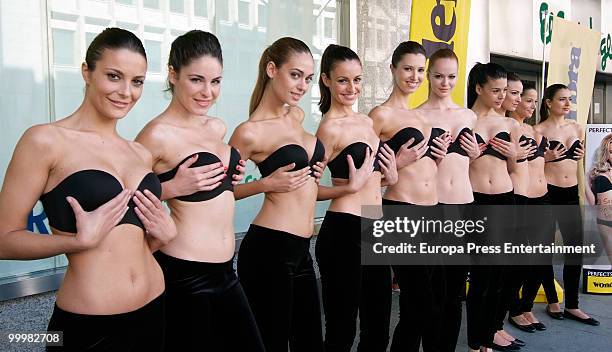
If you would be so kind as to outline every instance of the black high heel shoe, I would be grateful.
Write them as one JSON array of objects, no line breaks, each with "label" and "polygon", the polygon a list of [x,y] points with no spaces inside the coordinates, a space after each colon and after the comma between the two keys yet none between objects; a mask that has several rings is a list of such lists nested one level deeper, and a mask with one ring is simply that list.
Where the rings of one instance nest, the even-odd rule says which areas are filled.
[{"label": "black high heel shoe", "polygon": [[531,325],[538,331],[543,331],[547,330],[546,326],[542,323],[540,322],[536,322],[538,323],[532,323]]}]

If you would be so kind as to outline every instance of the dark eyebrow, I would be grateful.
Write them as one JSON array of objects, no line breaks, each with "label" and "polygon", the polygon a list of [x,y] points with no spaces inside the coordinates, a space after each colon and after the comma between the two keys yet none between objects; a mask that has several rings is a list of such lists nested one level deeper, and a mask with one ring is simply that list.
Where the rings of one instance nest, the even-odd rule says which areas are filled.
[{"label": "dark eyebrow", "polygon": [[[121,70],[114,68],[110,67],[106,69],[113,72],[106,72],[109,73],[113,73],[122,76],[124,76],[124,74]],[[147,77],[143,75],[139,75],[141,76],[136,76],[132,78],[135,79],[139,79],[143,80]]]},{"label": "dark eyebrow", "polygon": [[297,68],[292,69],[299,72],[299,73],[303,75],[304,73],[305,72]]},{"label": "dark eyebrow", "polygon": [[[191,78],[196,78],[204,80],[206,80],[206,77],[202,75],[196,74],[189,74],[191,75],[187,75]],[[211,79],[211,80],[220,79],[222,78],[222,76],[218,76]]]},{"label": "dark eyebrow", "polygon": [[120,75],[123,75],[123,72],[117,69],[113,68],[108,68],[106,69],[110,71],[114,71],[114,73],[116,73]]}]

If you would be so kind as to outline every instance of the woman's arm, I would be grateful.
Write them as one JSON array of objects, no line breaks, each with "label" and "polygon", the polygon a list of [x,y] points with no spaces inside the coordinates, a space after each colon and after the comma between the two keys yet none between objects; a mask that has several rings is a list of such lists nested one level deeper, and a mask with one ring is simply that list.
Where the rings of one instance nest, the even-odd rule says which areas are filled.
[{"label": "woman's arm", "polygon": [[37,234],[27,230],[27,218],[45,188],[50,170],[54,167],[56,156],[53,140],[58,137],[54,132],[53,127],[48,125],[34,126],[26,131],[18,143],[8,166],[0,196],[0,259],[39,259],[65,253],[72,253],[95,247],[121,219],[126,212],[130,194],[129,190],[125,190],[107,203],[92,212],[85,212],[74,198],[68,197],[67,200],[74,211],[77,223],[77,232],[75,236]]}]

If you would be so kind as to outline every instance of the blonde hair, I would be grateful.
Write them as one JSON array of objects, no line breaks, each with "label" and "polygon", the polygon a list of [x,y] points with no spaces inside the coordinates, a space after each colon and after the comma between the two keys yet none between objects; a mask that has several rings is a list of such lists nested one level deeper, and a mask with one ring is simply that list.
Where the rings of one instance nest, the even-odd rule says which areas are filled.
[{"label": "blonde hair", "polygon": [[284,37],[277,40],[264,50],[259,61],[257,80],[250,99],[249,110],[249,116],[253,113],[260,103],[265,89],[270,78],[267,73],[266,69],[269,62],[273,62],[277,67],[281,67],[289,59],[290,55],[298,53],[307,53],[312,55],[307,45],[301,40],[290,37]]},{"label": "blonde hair", "polygon": [[589,173],[589,177],[592,178],[606,173],[612,169],[612,166],[609,161],[610,157],[610,146],[612,143],[612,133],[604,137],[602,140],[598,150],[595,162]]}]

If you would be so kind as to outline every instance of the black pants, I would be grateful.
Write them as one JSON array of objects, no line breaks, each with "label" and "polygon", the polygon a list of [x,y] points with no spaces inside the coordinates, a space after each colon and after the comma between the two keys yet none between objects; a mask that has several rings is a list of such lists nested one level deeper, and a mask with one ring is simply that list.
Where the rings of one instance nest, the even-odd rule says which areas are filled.
[{"label": "black pants", "polygon": [[369,352],[386,351],[389,339],[389,331],[391,307],[391,272],[389,266],[361,266],[361,223],[363,219],[365,224],[369,221],[352,214],[327,211],[317,238],[316,247],[316,257],[321,277],[323,305],[325,314],[325,352],[343,351],[350,352],[356,333],[357,314],[359,313],[360,329],[358,351]]},{"label": "black pants", "polygon": [[[399,321],[394,331],[390,351],[413,351],[418,352],[421,344],[424,352],[433,351],[439,351],[440,340],[443,324],[443,311],[446,298],[446,284],[444,268],[438,261],[429,265],[392,265],[393,272],[400,288],[399,309]],[[433,212],[441,209],[437,206],[420,206],[392,200],[383,199],[383,206],[406,206],[410,213],[410,218],[421,219],[420,209],[424,216],[431,217]]]},{"label": "black pants", "polygon": [[107,351],[111,352],[162,351],[164,347],[164,337],[165,321],[164,317],[165,305],[164,293],[141,308],[131,312],[108,315],[90,315],[67,312],[55,305],[48,327],[48,331],[63,331],[63,346],[48,346],[46,351]]},{"label": "black pants", "polygon": [[[474,257],[474,264],[470,268],[470,284],[466,302],[467,310],[467,323],[468,345],[473,349],[478,349],[482,346],[491,347],[495,332],[499,329],[500,321],[500,316],[504,316],[509,306],[502,300],[507,273],[507,266],[480,264],[480,258]],[[486,207],[490,205],[514,205],[514,196],[513,192],[498,194],[484,194],[474,192],[474,200],[476,217],[482,218],[487,217],[490,224],[502,223],[501,216],[512,223],[507,217],[513,217],[512,213],[503,213],[494,207]],[[485,237],[494,237],[501,238],[502,236],[490,232],[500,230],[496,227],[489,226]]]},{"label": "black pants", "polygon": [[322,327],[319,294],[312,259],[309,252],[310,239],[297,236],[289,233],[252,224],[241,243],[238,256],[238,274],[253,312],[267,352],[288,351],[288,344],[291,351],[319,352],[323,350]]},{"label": "black pants", "polygon": [[[551,229],[551,242],[554,241],[555,223],[557,224],[561,233],[564,245],[576,246],[583,244],[583,233],[582,218],[580,212],[579,206],[578,186],[566,187],[558,187],[548,183],[548,193],[551,205],[571,205],[564,207],[553,207],[553,217]],[[578,297],[579,285],[582,266],[582,254],[578,253],[576,254],[567,254],[565,257],[565,264],[563,270],[563,280],[566,300],[565,305],[565,309],[578,309]],[[557,303],[558,299],[555,291],[550,300],[549,303]],[[553,268],[550,266],[547,273],[547,277],[554,277]]]},{"label": "black pants", "polygon": [[[466,297],[465,286],[468,269],[467,265],[445,265],[444,270],[446,285],[446,294],[445,301],[442,312],[442,324],[440,340],[440,351],[449,352],[454,352],[456,348],[462,320],[462,301]],[[444,210],[444,218],[455,220],[465,219],[468,211],[472,204],[441,204]],[[464,239],[455,238],[456,244],[464,245]]]},{"label": "black pants", "polygon": [[[519,295],[520,288],[526,283],[529,273],[533,270],[527,265],[507,266],[507,273],[505,287],[502,298],[505,303],[507,309],[500,313],[498,317],[498,330],[503,329],[503,320],[507,311],[512,318],[523,313],[520,307],[521,303]],[[529,244],[528,238],[529,226],[529,210],[528,206],[529,198],[523,195],[515,194],[515,223],[516,228],[513,237],[513,243]]]},{"label": "black pants", "polygon": [[[523,283],[522,296],[519,302],[519,307],[513,306],[511,310],[511,315],[515,316],[525,312],[531,312],[535,298],[541,284],[543,286],[548,301],[557,300],[553,274],[551,265],[544,265],[538,263],[526,267],[527,271],[525,282]],[[552,239],[550,237],[552,222],[552,210],[549,206],[550,202],[546,193],[545,195],[535,198],[528,198],[528,203],[527,210],[531,214],[525,218],[528,228],[526,232],[528,236],[528,240],[531,245],[543,244],[547,245],[551,243]],[[532,209],[537,209],[537,211],[529,211]]]},{"label": "black pants", "polygon": [[164,273],[167,297],[166,306],[166,351],[264,351],[262,341],[246,297],[233,269],[233,260],[223,263],[214,263],[191,261],[173,257],[159,251],[154,254]]}]

